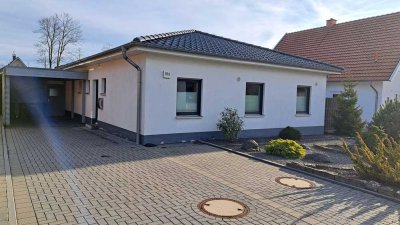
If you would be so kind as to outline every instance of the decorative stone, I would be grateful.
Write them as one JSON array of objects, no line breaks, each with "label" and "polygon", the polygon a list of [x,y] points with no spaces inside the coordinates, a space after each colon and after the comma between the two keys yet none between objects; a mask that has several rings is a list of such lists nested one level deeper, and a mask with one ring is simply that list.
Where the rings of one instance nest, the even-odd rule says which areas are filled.
[{"label": "decorative stone", "polygon": [[374,181],[370,181],[366,184],[366,188],[373,191],[377,191],[380,187],[381,186],[378,182]]},{"label": "decorative stone", "polygon": [[304,158],[304,159],[309,160],[316,162],[323,163],[330,163],[332,162],[329,156],[324,154],[318,153],[310,153],[312,154],[307,154]]},{"label": "decorative stone", "polygon": [[242,144],[241,149],[244,150],[248,151],[253,150],[259,151],[260,149],[258,143],[254,140],[248,140]]},{"label": "decorative stone", "polygon": [[394,197],[400,200],[400,190],[399,190],[395,192]]},{"label": "decorative stone", "polygon": [[394,195],[394,190],[390,187],[386,186],[382,186],[378,188],[378,192],[383,194],[389,196],[393,197]]}]

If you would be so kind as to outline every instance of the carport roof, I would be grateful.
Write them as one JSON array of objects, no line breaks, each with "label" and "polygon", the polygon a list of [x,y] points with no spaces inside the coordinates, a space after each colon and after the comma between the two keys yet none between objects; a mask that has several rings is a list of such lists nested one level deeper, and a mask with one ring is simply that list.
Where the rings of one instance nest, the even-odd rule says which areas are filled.
[{"label": "carport roof", "polygon": [[83,80],[87,80],[88,78],[88,74],[87,72],[65,71],[67,70],[51,69],[38,68],[30,67],[24,67],[4,66],[3,70],[7,76],[31,77],[46,78],[70,79]]}]

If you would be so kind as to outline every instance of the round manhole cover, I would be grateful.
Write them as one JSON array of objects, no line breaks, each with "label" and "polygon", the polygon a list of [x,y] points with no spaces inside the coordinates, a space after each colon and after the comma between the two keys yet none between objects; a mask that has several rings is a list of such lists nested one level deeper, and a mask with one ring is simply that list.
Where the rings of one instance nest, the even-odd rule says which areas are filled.
[{"label": "round manhole cover", "polygon": [[275,179],[275,181],[283,185],[300,189],[307,189],[314,188],[315,186],[315,184],[309,181],[302,179],[294,177],[279,177]]},{"label": "round manhole cover", "polygon": [[198,206],[199,208],[202,212],[215,217],[224,218],[231,218],[229,219],[239,218],[243,217],[247,215],[249,211],[249,208],[243,203],[231,199],[221,198],[210,198],[212,199],[207,199],[199,203]]}]

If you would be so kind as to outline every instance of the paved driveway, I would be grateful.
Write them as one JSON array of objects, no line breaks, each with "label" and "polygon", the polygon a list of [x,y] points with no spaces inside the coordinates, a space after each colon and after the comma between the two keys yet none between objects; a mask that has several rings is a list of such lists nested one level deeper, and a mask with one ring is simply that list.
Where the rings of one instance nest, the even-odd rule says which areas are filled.
[{"label": "paved driveway", "polygon": [[[6,136],[12,169],[17,217],[19,224],[399,224],[399,207],[396,203],[338,185],[261,163],[230,153],[204,145],[189,144],[169,145],[152,148],[137,147],[132,143],[99,131],[92,131],[82,127],[66,126],[40,127],[19,127],[6,129]],[[224,197],[239,200],[247,204],[251,212],[244,218],[227,220],[217,219],[203,214],[196,205],[205,198]],[[300,190],[280,185],[274,181],[277,176],[297,176],[311,180],[317,184],[317,188],[308,190]],[[5,209],[0,204],[0,211]]]}]

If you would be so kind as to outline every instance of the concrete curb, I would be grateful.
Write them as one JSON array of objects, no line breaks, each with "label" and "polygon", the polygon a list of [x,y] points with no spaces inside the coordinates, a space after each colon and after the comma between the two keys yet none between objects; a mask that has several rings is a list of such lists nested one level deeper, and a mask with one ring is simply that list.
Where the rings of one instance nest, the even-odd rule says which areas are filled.
[{"label": "concrete curb", "polygon": [[400,200],[395,198],[362,188],[355,186],[336,180],[331,179],[323,176],[295,168],[271,161],[257,157],[253,156],[249,154],[237,151],[234,150],[226,147],[220,146],[215,144],[200,140],[197,142],[207,145],[227,151],[238,155],[265,163],[271,165],[293,171],[310,176],[326,181],[347,187],[356,190],[360,191],[379,197],[395,202],[400,204]]},{"label": "concrete curb", "polygon": [[10,163],[9,158],[8,151],[4,126],[1,126],[2,140],[2,145],[4,157],[5,165],[6,180],[7,196],[7,203],[9,215],[9,224],[12,225],[17,225],[16,207],[15,202],[13,185],[11,171]]}]

